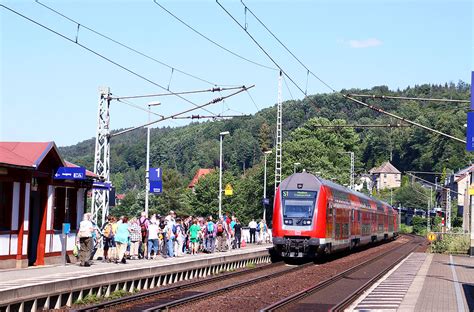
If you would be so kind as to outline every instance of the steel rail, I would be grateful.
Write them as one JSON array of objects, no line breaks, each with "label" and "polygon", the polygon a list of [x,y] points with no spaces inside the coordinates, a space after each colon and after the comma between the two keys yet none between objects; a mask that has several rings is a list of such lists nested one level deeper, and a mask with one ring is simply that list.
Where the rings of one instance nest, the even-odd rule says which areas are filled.
[{"label": "steel rail", "polygon": [[[275,311],[283,307],[294,303],[306,297],[311,295],[315,292],[331,285],[345,277],[350,274],[355,272],[376,261],[381,259],[387,255],[408,245],[408,244],[415,243],[416,236],[414,239],[407,242],[402,245],[390,250],[383,253],[373,258],[363,262],[332,277],[324,281],[288,297],[285,298],[279,301],[260,310],[261,312],[265,311]],[[419,243],[414,246],[413,250],[419,246]]]},{"label": "steel rail", "polygon": [[257,270],[265,269],[269,269],[275,267],[281,266],[283,264],[279,262],[280,263],[274,263],[260,267],[255,268],[242,271],[238,271],[200,280],[182,285],[178,285],[165,288],[162,288],[133,295],[117,299],[111,300],[96,304],[87,306],[80,308],[71,310],[75,312],[96,311],[102,309],[110,308],[121,304],[128,303],[136,301],[145,299],[150,297],[164,294],[178,290],[183,290],[191,288],[226,279],[241,275],[253,273]]},{"label": "steel rail", "polygon": [[163,304],[150,308],[142,310],[146,312],[157,311],[166,311],[171,308],[179,306],[195,301],[203,299],[217,295],[228,291],[259,282],[266,281],[272,278],[281,276],[281,274],[285,274],[293,272],[298,271],[309,266],[313,266],[315,264],[311,262],[295,267],[289,268],[288,270],[277,272],[271,274],[258,277],[245,281],[230,285],[206,292],[201,293],[197,294],[184,298],[176,300]]}]

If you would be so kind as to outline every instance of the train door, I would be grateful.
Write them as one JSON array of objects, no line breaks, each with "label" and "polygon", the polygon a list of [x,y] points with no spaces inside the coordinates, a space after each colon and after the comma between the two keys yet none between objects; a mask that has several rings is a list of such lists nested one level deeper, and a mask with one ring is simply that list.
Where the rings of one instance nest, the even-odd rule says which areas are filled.
[{"label": "train door", "polygon": [[335,212],[332,203],[328,202],[327,204],[326,221],[326,238],[329,238],[334,239],[335,237],[334,233],[335,225]]}]

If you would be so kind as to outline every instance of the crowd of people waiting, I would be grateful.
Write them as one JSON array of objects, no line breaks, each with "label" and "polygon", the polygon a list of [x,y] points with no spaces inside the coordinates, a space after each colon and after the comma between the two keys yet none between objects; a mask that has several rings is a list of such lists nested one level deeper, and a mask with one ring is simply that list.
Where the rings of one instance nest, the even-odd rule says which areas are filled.
[{"label": "crowd of people waiting", "polygon": [[[189,216],[185,218],[177,217],[173,210],[167,216],[153,215],[148,219],[144,211],[139,217],[129,219],[126,215],[119,218],[110,215],[100,231],[94,228],[90,220],[90,214],[85,214],[79,228],[78,237],[80,244],[79,258],[81,266],[90,266],[87,254],[93,247],[93,242],[103,238],[103,262],[127,263],[127,259],[133,260],[142,259],[155,259],[158,255],[164,258],[173,257],[179,257],[189,254],[224,252],[240,248],[245,242],[242,237],[242,226],[239,220],[234,216],[229,217],[228,213],[214,221],[212,215],[206,218]],[[264,220],[259,223],[253,220],[249,223],[250,243],[256,243],[267,242],[269,239],[267,226]]]}]

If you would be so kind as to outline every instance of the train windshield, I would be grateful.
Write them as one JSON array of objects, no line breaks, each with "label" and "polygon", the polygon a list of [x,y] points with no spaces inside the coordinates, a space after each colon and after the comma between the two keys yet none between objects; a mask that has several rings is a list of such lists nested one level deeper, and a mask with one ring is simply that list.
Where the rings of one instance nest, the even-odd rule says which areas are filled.
[{"label": "train windshield", "polygon": [[301,191],[282,191],[283,199],[283,213],[284,217],[289,218],[312,218],[314,210],[317,192]]}]

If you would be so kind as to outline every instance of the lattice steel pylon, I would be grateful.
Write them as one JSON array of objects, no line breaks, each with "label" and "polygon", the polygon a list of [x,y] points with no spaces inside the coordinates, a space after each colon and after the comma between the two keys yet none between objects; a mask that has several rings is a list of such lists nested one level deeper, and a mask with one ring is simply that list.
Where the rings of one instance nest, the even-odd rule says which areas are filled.
[{"label": "lattice steel pylon", "polygon": [[[99,88],[99,98],[97,126],[94,165],[94,173],[103,181],[110,181],[110,110],[110,96],[111,98],[110,88],[105,87],[103,88]],[[109,191],[101,189],[93,189],[91,211],[93,220],[97,225],[99,220],[101,225],[105,224],[105,219],[108,214],[109,204]]]},{"label": "lattice steel pylon", "polygon": [[281,181],[282,161],[282,72],[280,71],[278,82],[278,91],[277,114],[276,132],[275,155],[275,198],[276,196],[276,192],[279,185]]},{"label": "lattice steel pylon", "polygon": [[447,231],[450,231],[451,229],[451,190],[449,186],[448,186],[447,190],[446,199],[446,218],[445,223],[446,221],[446,227]]}]

